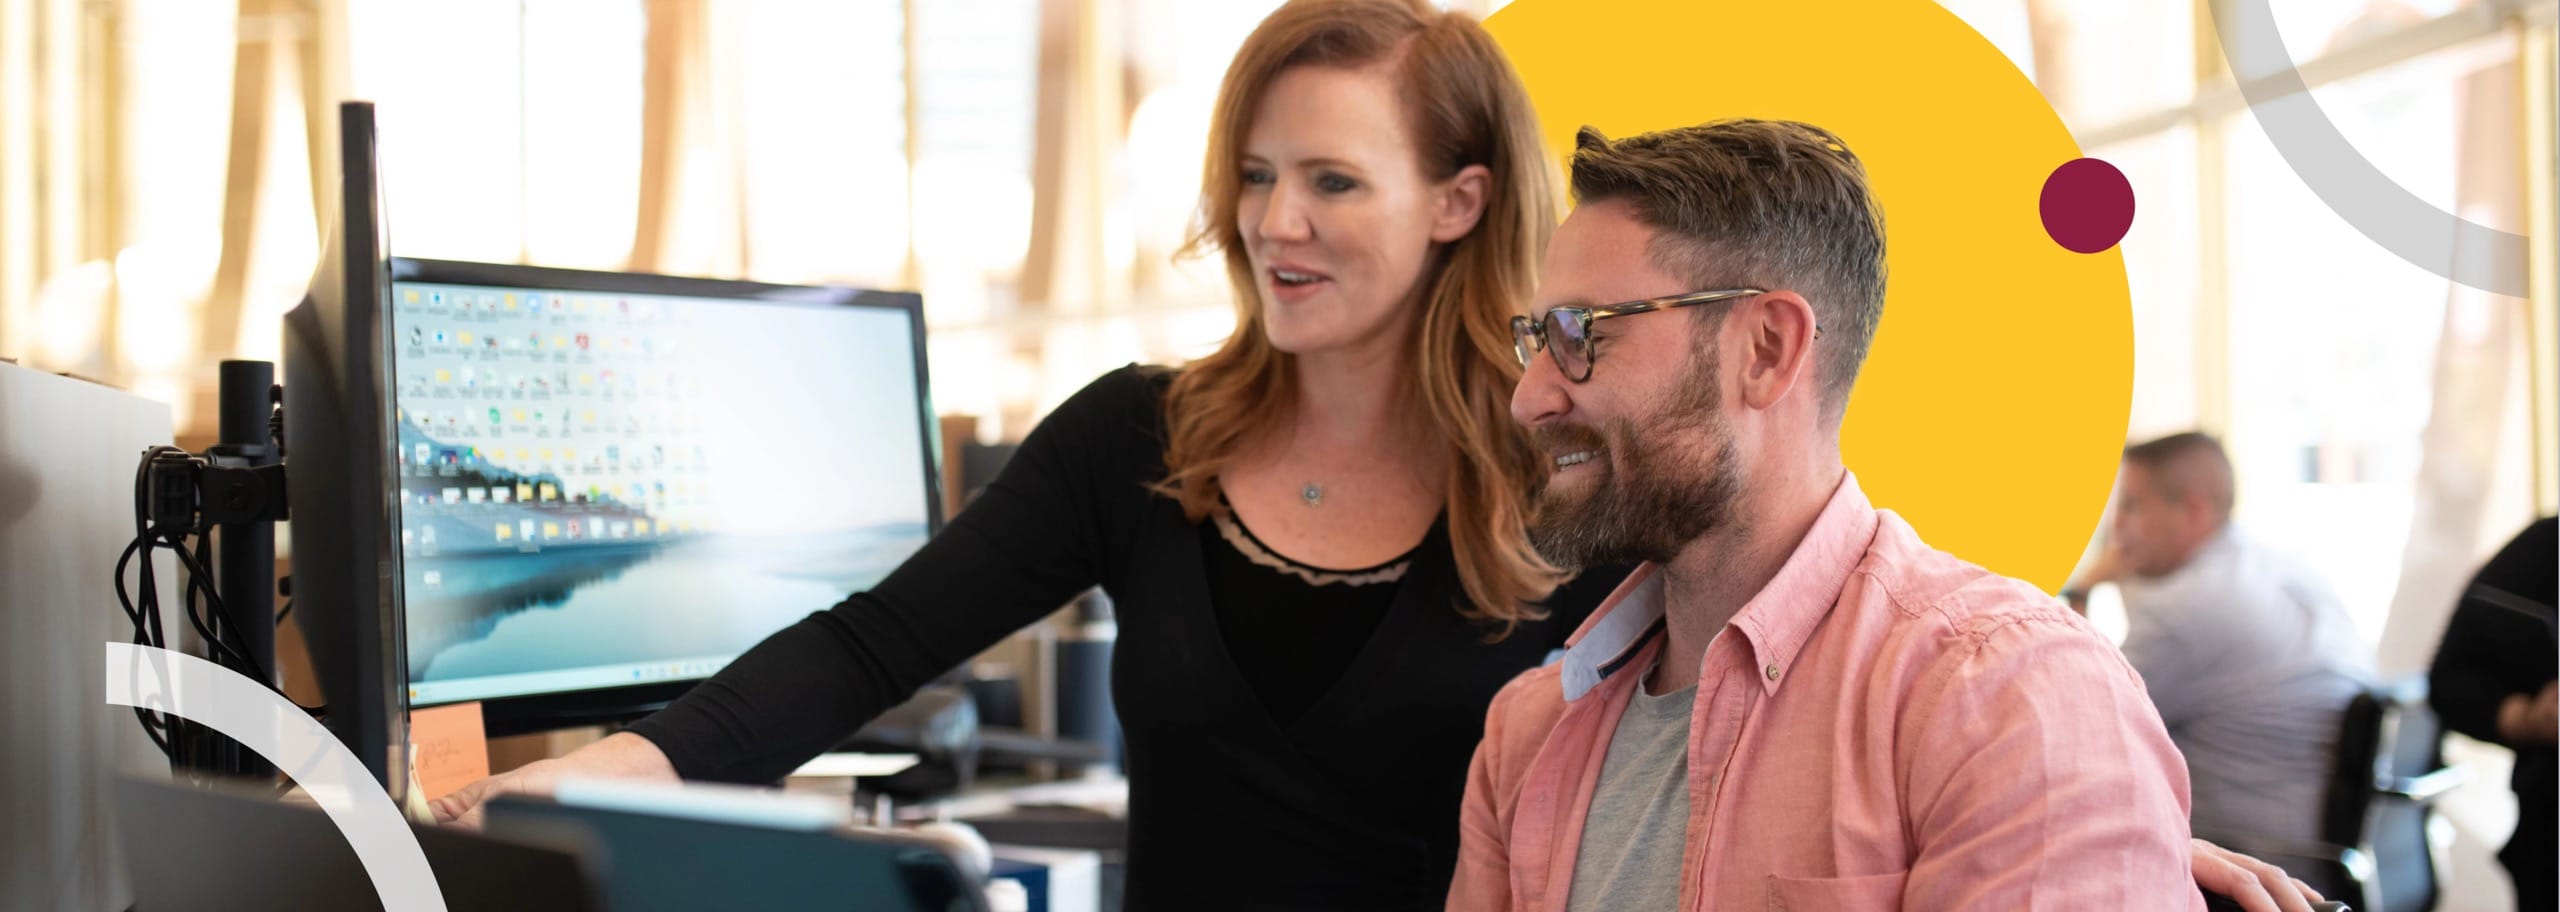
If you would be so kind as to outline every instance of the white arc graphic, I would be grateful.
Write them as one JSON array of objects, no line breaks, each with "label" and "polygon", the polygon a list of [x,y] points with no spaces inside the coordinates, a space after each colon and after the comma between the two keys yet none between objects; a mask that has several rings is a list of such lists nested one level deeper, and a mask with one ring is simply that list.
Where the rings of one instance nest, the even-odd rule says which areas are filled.
[{"label": "white arc graphic", "polygon": [[444,899],[422,848],[389,796],[351,752],[291,700],[245,676],[192,655],[146,646],[113,642],[106,644],[106,702],[171,714],[208,726],[274,762],[310,795],[346,838],[374,886],[386,912],[445,912]]}]

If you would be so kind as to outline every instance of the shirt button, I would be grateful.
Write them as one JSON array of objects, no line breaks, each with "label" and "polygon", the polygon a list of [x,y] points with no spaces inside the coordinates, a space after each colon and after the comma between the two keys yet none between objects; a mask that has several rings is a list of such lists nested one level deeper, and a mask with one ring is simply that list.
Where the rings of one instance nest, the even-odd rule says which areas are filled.
[{"label": "shirt button", "polygon": [[1765,670],[1767,679],[1774,682],[1780,677],[1780,671],[1778,665],[1773,663],[1767,666]]}]

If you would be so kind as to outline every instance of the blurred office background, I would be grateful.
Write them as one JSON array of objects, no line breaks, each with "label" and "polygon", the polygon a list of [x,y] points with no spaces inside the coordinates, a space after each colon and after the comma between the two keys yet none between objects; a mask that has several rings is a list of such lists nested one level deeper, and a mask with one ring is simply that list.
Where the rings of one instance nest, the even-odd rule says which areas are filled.
[{"label": "blurred office background", "polygon": [[[1208,351],[1233,325],[1220,264],[1172,257],[1193,217],[1208,105],[1231,52],[1272,0],[0,0],[0,356],[125,386],[174,406],[182,438],[210,433],[215,360],[278,355],[280,314],[296,302],[319,251],[329,104],[346,97],[379,102],[394,252],[414,256],[919,289],[926,300],[936,403],[987,443],[1013,439],[1093,375],[1128,361],[1174,362]],[[2312,560],[2340,591],[2386,673],[2422,669],[2458,590],[2481,559],[2560,496],[2554,414],[2554,3],[2549,0],[2269,0],[2281,37],[2325,113],[2382,172],[2426,202],[2531,239],[2530,296],[2503,297],[2456,285],[2366,240],[2306,189],[2251,115],[2214,33],[2213,0],[1946,0],[2041,86],[2086,150],[2130,175],[2140,210],[2124,249],[2135,304],[2136,386],[2128,440],[2200,427],[2226,439],[2239,470],[2239,521]],[[2511,823],[2502,754],[2455,742],[2452,758],[2481,768],[2448,809],[2461,843],[2446,909],[2504,909],[2506,883],[2486,858]],[[1485,15],[1502,0],[1446,0]],[[2103,598],[2092,616],[2120,631]]]}]

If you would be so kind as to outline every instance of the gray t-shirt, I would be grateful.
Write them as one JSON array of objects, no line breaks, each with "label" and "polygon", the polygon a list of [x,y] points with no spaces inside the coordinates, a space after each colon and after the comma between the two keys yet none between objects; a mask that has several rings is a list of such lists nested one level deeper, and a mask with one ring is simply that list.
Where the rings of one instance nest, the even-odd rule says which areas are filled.
[{"label": "gray t-shirt", "polygon": [[1577,853],[1567,912],[1673,909],[1678,901],[1688,810],[1686,754],[1691,710],[1698,687],[1691,687],[1654,697],[1637,688],[1617,726],[1596,783]]}]

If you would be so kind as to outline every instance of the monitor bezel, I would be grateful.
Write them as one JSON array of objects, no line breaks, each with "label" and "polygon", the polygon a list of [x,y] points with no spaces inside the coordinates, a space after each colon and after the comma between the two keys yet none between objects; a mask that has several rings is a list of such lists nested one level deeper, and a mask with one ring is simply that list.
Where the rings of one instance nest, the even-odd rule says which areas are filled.
[{"label": "monitor bezel", "polygon": [[[402,554],[396,544],[392,486],[378,473],[393,455],[388,366],[389,222],[380,173],[376,110],[370,102],[340,103],[335,212],[303,301],[282,317],[283,432],[292,518],[288,523],[294,603],[302,606],[293,616],[325,703],[323,723],[397,802],[404,797],[409,776],[404,619],[401,613]],[[371,487],[378,497],[348,496]]]},{"label": "monitor bezel", "polygon": [[[912,346],[921,464],[926,467],[925,490],[928,537],[940,532],[945,521],[938,418],[933,410],[923,308],[920,293],[827,285],[792,285],[636,272],[610,272],[394,256],[390,260],[390,288],[394,295],[402,283],[428,283],[581,293],[662,295],[814,307],[856,307],[894,311],[907,316]],[[690,679],[478,700],[487,734],[493,737],[630,721],[662,708],[707,678]],[[396,370],[396,353],[385,351],[384,374]],[[419,708],[470,702],[416,703]],[[396,486],[399,477],[394,471],[386,476]],[[386,341],[395,327],[384,326]]]}]

